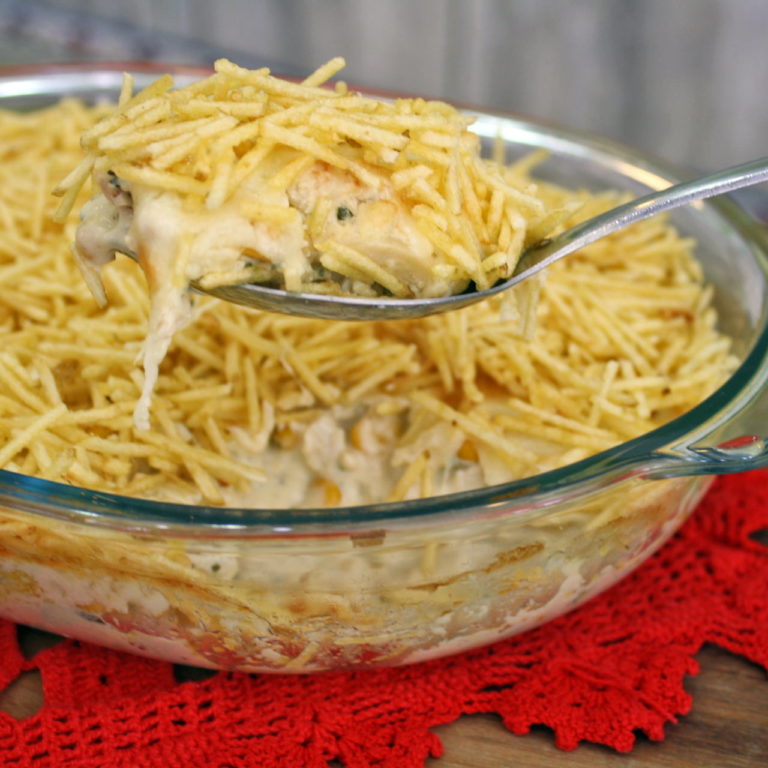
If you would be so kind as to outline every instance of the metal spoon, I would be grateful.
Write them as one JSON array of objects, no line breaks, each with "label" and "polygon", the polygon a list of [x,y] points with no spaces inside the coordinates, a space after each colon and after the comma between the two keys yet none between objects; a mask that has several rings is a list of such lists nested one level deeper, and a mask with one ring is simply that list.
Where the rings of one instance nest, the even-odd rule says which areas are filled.
[{"label": "metal spoon", "polygon": [[221,286],[204,292],[234,303],[282,313],[323,319],[363,321],[410,319],[461,308],[509,289],[563,257],[590,243],[630,224],[694,201],[722,194],[744,187],[768,181],[768,157],[732,167],[723,171],[656,191],[614,208],[579,224],[555,236],[536,243],[523,253],[511,277],[488,289],[439,298],[390,299],[384,297],[370,298],[298,293],[251,284]]}]

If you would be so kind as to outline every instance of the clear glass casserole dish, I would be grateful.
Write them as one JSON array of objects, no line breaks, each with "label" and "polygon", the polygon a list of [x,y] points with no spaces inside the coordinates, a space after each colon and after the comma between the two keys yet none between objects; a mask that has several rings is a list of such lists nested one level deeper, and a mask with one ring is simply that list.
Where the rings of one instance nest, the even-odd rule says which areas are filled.
[{"label": "clear glass casserole dish", "polygon": [[[76,638],[181,663],[254,672],[306,672],[410,663],[472,648],[532,628],[578,605],[613,584],[656,550],[693,511],[713,476],[768,465],[766,381],[768,377],[768,238],[762,228],[728,201],[718,200],[676,211],[671,222],[699,242],[697,255],[714,290],[721,330],[733,338],[741,366],[717,391],[694,409],[657,430],[575,464],[523,480],[473,491],[411,502],[319,510],[224,509],[154,502],[99,493],[0,470],[0,616]],[[476,113],[475,129],[489,144],[500,135],[512,157],[543,146],[551,155],[536,174],[564,186],[622,190],[635,194],[675,182],[677,173],[650,159],[611,142],[504,115]],[[125,64],[14,70],[0,74],[0,107],[21,110],[44,106],[66,95],[91,101],[117,97]],[[140,87],[166,69],[130,64]],[[201,73],[170,67],[180,83]]]}]

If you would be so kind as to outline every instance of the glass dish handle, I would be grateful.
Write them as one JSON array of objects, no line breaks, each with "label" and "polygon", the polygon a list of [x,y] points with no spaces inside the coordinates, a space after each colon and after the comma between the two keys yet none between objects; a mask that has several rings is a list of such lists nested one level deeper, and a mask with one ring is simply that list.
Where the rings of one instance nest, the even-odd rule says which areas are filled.
[{"label": "glass dish handle", "polygon": [[737,415],[711,420],[680,441],[657,453],[665,458],[647,474],[653,477],[670,477],[701,474],[724,474],[748,471],[768,465],[768,365],[764,367],[752,380],[743,395],[747,401]]}]

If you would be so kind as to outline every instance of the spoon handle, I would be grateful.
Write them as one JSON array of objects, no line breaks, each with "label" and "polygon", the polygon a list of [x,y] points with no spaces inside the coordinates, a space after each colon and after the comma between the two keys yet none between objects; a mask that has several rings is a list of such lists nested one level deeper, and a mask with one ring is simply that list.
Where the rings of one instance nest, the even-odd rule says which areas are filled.
[{"label": "spoon handle", "polygon": [[585,221],[553,237],[532,246],[522,255],[511,278],[505,282],[505,287],[509,287],[538,272],[568,254],[612,232],[635,222],[695,201],[719,195],[741,188],[768,181],[768,156],[732,167],[714,174],[652,192]]}]

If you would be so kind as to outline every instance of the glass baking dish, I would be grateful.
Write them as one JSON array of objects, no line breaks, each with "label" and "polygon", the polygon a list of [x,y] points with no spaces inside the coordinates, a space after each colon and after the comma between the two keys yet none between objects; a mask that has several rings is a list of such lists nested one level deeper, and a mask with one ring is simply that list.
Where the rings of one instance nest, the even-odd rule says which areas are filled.
[{"label": "glass baking dish", "polygon": [[[542,624],[606,589],[642,562],[675,531],[695,507],[715,475],[768,465],[766,381],[768,377],[768,239],[762,227],[724,198],[677,211],[670,218],[681,231],[699,241],[698,256],[714,292],[722,330],[733,338],[740,366],[722,386],[696,408],[655,431],[567,467],[511,483],[413,502],[318,510],[225,509],[161,503],[94,492],[0,470],[0,616],[90,642],[186,664],[254,672],[307,672],[411,663],[477,647]],[[489,145],[501,136],[510,158],[543,146],[550,153],[537,175],[564,185],[639,193],[678,181],[679,174],[653,159],[614,143],[514,116],[476,112],[475,129]],[[44,106],[66,95],[94,101],[116,98],[124,69],[132,71],[139,87],[168,70],[182,83],[201,75],[199,70],[138,64],[92,64],[6,70],[0,74],[0,107],[23,110]]]}]

